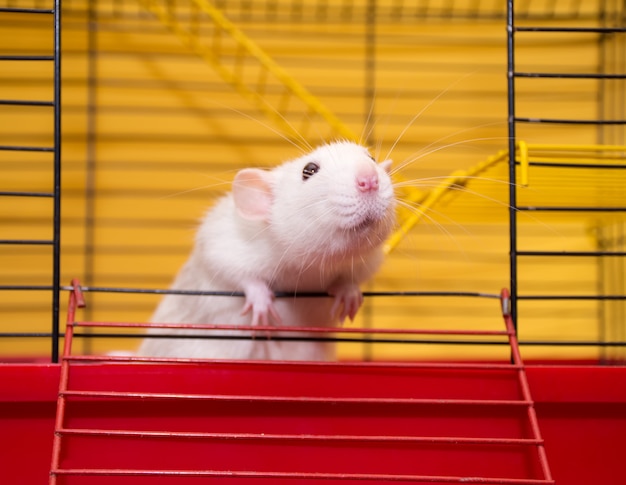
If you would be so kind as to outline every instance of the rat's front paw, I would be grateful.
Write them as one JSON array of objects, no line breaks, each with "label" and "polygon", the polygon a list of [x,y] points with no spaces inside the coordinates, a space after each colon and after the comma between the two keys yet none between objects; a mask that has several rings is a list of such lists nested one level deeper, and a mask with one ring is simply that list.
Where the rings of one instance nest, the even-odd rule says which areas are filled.
[{"label": "rat's front paw", "polygon": [[274,305],[274,294],[264,283],[258,282],[251,282],[246,285],[244,289],[246,300],[244,307],[241,314],[245,315],[252,312],[252,320],[251,324],[254,326],[260,325],[265,326],[269,325],[273,322],[279,324],[283,323]]},{"label": "rat's front paw", "polygon": [[342,324],[347,316],[353,321],[363,301],[363,296],[359,286],[353,283],[342,283],[331,286],[328,291],[335,299],[331,310],[332,316],[337,316]]}]

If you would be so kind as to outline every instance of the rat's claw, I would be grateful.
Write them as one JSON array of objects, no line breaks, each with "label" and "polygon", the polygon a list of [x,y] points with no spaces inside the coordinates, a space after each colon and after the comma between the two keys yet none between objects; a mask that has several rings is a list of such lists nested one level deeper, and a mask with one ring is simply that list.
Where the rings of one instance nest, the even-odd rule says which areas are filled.
[{"label": "rat's claw", "polygon": [[256,326],[269,326],[273,321],[280,325],[282,321],[273,303],[274,296],[273,292],[263,283],[259,282],[251,282],[246,285],[245,290],[246,300],[241,315],[246,315],[252,311],[252,320],[251,325]]},{"label": "rat's claw", "polygon": [[280,316],[273,303],[269,306],[268,312],[270,317],[271,316],[275,323],[279,325],[282,325],[282,320]]},{"label": "rat's claw", "polygon": [[363,301],[363,297],[358,285],[351,283],[347,283],[345,284],[337,285],[330,288],[329,293],[335,297],[335,298],[331,311],[332,316],[338,316],[340,323],[343,323],[348,316],[352,322],[353,321]]},{"label": "rat's claw", "polygon": [[251,303],[246,303],[241,313],[242,317],[252,312],[252,317],[251,326],[268,326],[274,323],[281,325],[282,322],[279,314],[272,305],[266,308],[260,308]]}]

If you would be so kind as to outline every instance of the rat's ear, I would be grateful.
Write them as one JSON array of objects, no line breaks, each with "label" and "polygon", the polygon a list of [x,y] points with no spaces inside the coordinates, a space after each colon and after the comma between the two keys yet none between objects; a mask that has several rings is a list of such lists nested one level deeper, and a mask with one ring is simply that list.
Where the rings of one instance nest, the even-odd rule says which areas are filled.
[{"label": "rat's ear", "polygon": [[392,161],[391,159],[387,159],[379,164],[385,171],[385,172],[389,174],[391,170],[392,165]]},{"label": "rat's ear", "polygon": [[269,219],[273,198],[271,187],[271,176],[270,172],[258,169],[243,169],[237,173],[233,182],[232,192],[236,208],[241,216],[249,220],[265,220]]}]

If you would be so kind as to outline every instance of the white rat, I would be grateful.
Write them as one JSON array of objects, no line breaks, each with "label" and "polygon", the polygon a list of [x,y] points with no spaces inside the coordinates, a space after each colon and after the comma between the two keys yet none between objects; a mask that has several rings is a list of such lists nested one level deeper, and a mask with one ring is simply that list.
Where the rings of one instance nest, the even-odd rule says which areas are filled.
[{"label": "white rat", "polygon": [[[222,198],[205,216],[198,230],[193,251],[173,283],[172,289],[243,292],[246,297],[166,295],[150,321],[164,323],[205,323],[243,325],[278,325],[308,327],[335,326],[347,317],[353,319],[363,300],[359,286],[373,275],[382,261],[381,245],[390,233],[395,221],[395,198],[389,174],[391,160],[377,164],[366,148],[351,142],[337,142],[323,145],[308,154],[270,170],[244,169],[235,176],[231,193]],[[141,356],[222,359],[328,360],[334,359],[334,345],[319,341],[267,340],[267,332],[259,332],[256,339],[225,339],[223,330],[219,339],[188,339],[145,338],[139,350]],[[151,334],[190,334],[192,330],[150,329]],[[306,292],[327,293],[333,297],[309,297],[297,295]],[[275,298],[274,292],[293,292],[294,297]],[[203,331],[208,335],[216,335],[216,331]],[[302,334],[285,333],[292,338]]]}]

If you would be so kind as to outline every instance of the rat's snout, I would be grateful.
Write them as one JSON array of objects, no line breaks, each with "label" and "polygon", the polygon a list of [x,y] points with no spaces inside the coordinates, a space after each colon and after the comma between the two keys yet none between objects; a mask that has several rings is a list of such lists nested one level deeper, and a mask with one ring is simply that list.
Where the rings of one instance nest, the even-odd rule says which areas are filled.
[{"label": "rat's snout", "polygon": [[357,187],[360,192],[366,193],[370,192],[377,191],[379,186],[379,179],[378,174],[375,168],[371,167],[366,169],[362,169],[357,175],[356,180]]}]

